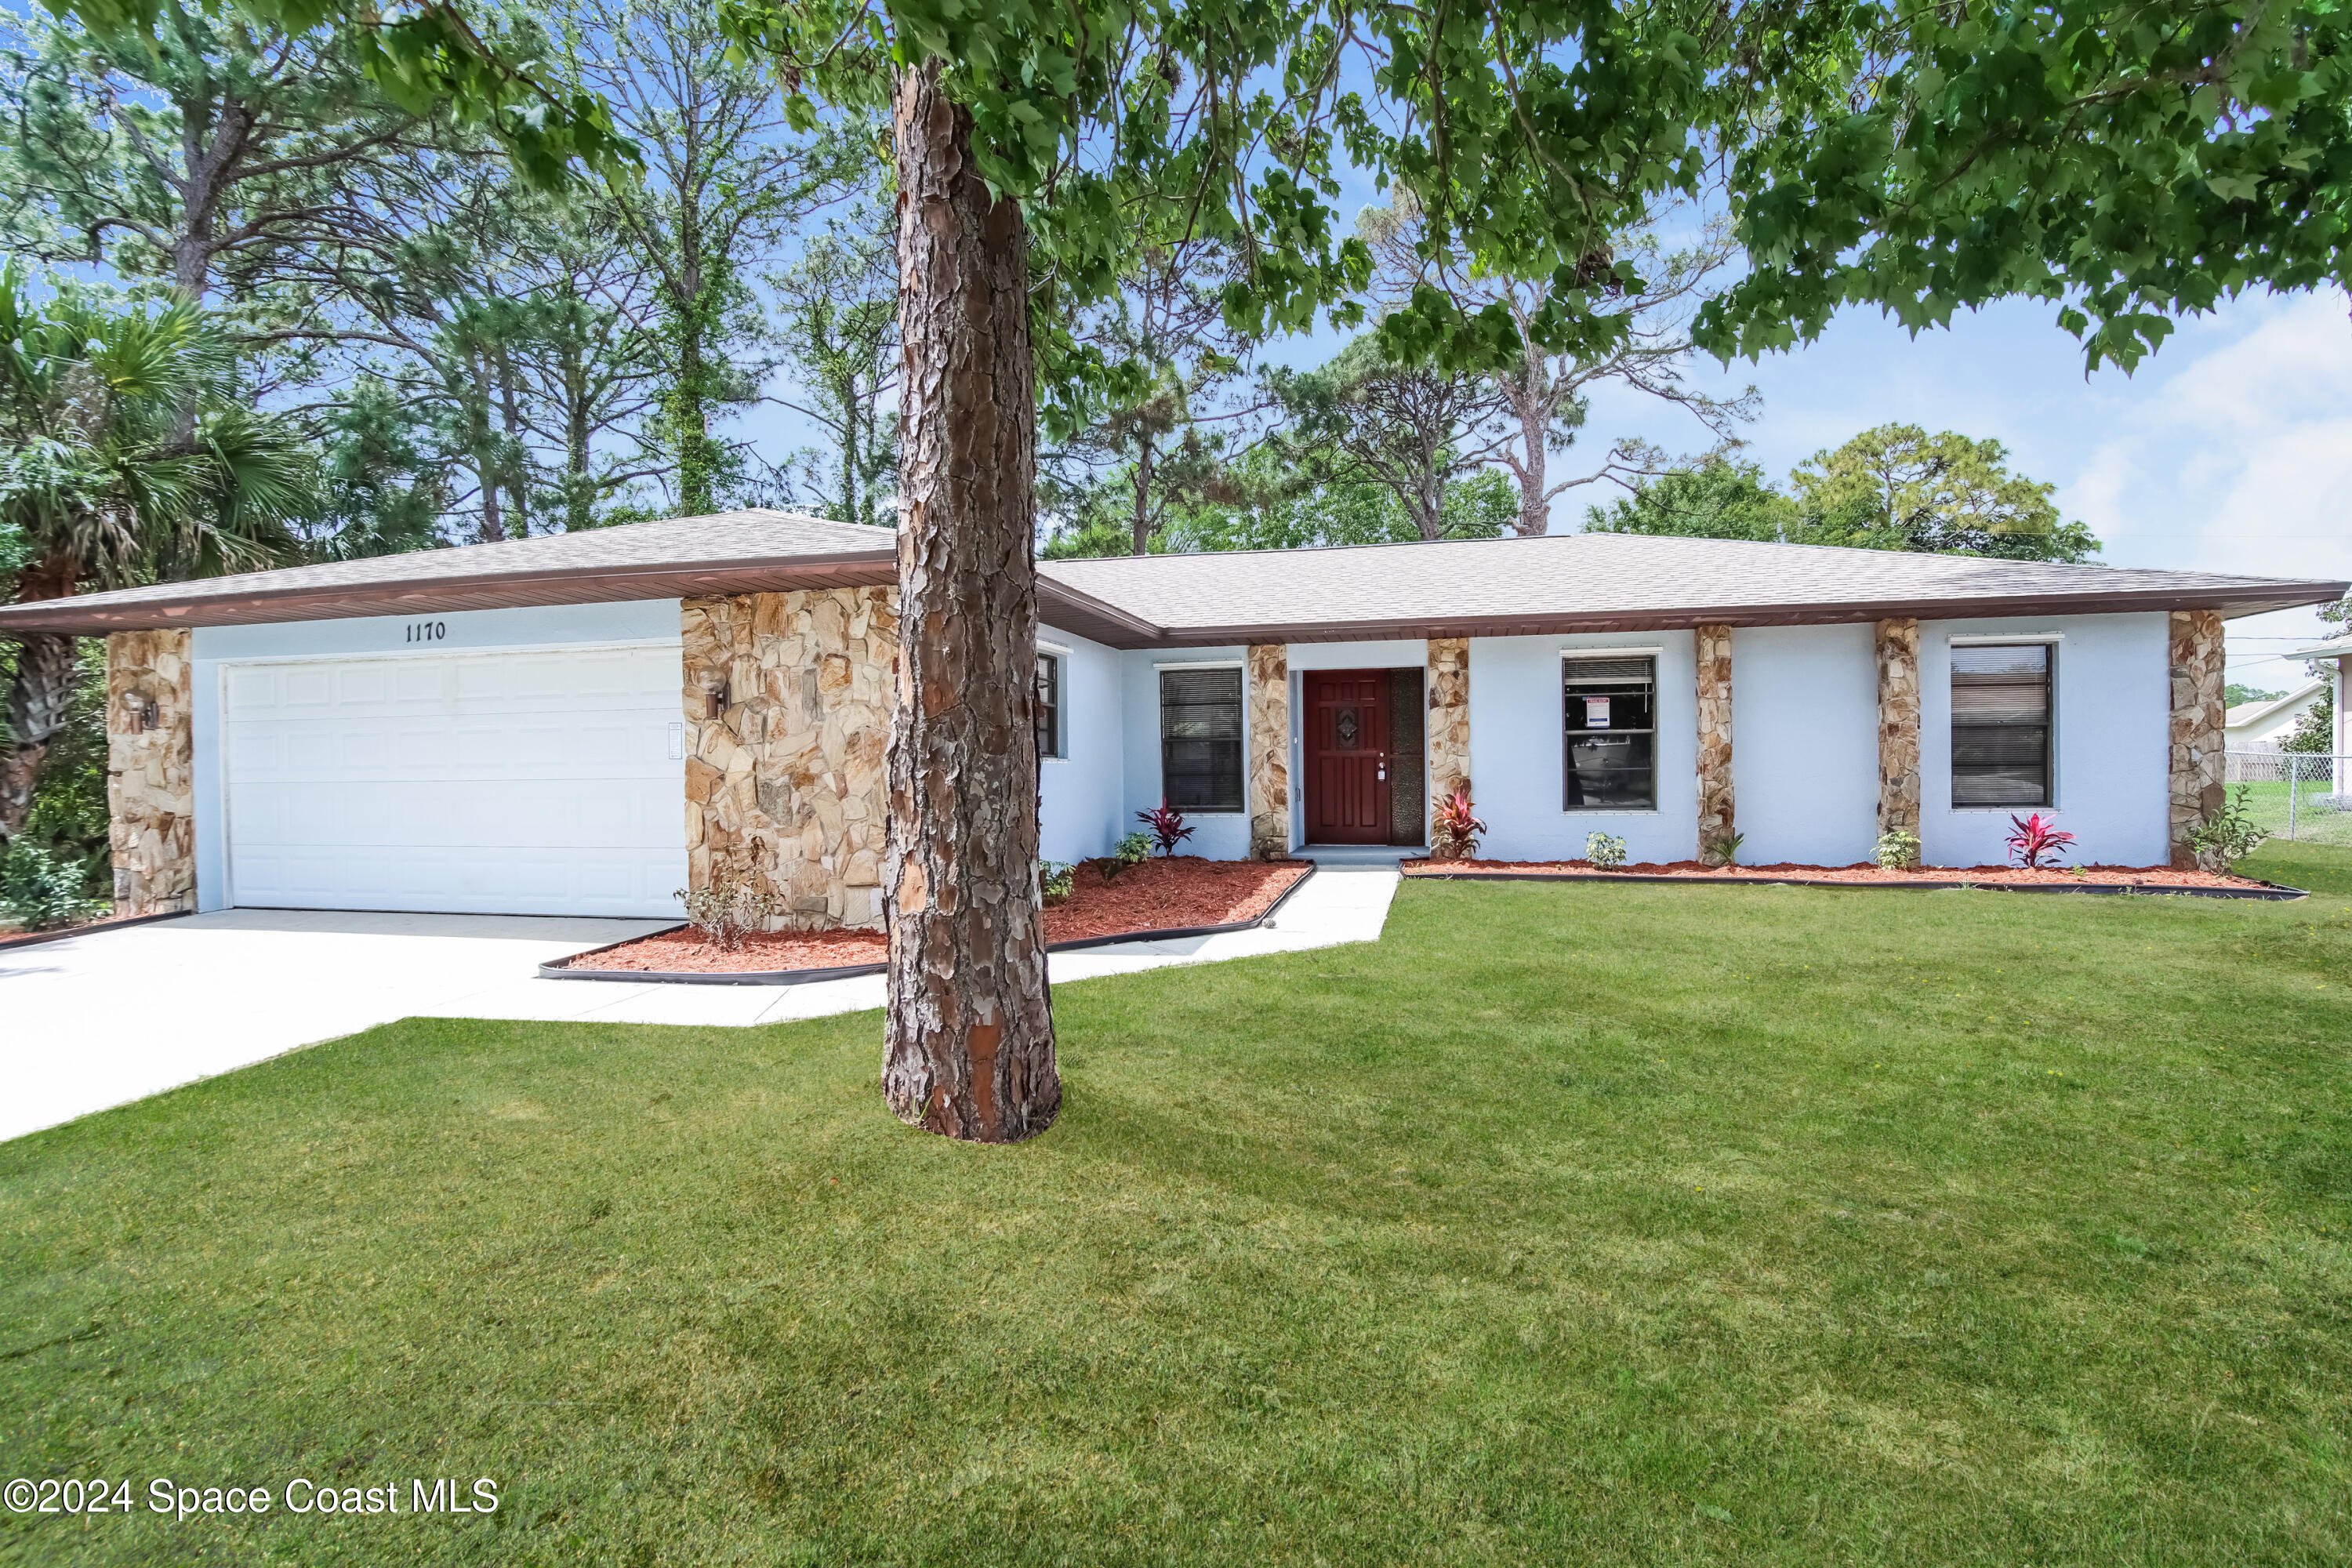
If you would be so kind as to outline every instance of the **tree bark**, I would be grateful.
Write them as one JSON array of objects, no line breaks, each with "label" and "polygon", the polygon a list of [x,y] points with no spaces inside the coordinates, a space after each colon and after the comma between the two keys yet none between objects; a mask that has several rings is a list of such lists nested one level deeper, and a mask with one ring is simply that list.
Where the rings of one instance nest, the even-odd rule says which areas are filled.
[{"label": "tree bark", "polygon": [[[19,636],[16,668],[7,694],[7,717],[13,738],[5,755],[0,755],[0,843],[14,838],[21,830],[30,809],[38,776],[54,737],[63,726],[79,683],[77,641],[71,635],[31,633]],[[53,558],[26,569],[19,580],[16,602],[59,598],[71,594],[79,574],[71,562]]]},{"label": "tree bark", "polygon": [[894,85],[903,377],[898,564],[903,645],[888,767],[890,805],[885,885],[892,890],[884,1096],[900,1120],[948,1136],[993,1142],[1016,1142],[1046,1130],[1061,1107],[1038,886],[1034,674],[1036,612],[1033,549],[1035,421],[1024,218],[1013,200],[992,200],[971,157],[971,117],[943,94],[933,65],[900,73]]}]

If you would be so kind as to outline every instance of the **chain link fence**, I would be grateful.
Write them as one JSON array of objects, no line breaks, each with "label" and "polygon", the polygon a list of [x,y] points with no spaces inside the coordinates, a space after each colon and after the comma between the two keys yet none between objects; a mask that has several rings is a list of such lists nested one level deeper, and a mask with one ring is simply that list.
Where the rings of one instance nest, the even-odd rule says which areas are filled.
[{"label": "chain link fence", "polygon": [[2225,779],[2234,797],[2238,784],[2246,784],[2248,816],[2269,835],[2278,838],[2352,847],[2352,755],[2250,750],[2226,752]]}]

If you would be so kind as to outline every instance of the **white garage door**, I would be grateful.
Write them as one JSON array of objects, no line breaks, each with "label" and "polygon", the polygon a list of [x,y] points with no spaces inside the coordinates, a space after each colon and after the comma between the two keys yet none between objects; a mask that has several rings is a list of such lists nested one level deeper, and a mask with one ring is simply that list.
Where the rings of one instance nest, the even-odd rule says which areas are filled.
[{"label": "white garage door", "polygon": [[245,907],[675,917],[686,868],[679,649],[673,644],[226,665],[223,712],[229,900]]}]

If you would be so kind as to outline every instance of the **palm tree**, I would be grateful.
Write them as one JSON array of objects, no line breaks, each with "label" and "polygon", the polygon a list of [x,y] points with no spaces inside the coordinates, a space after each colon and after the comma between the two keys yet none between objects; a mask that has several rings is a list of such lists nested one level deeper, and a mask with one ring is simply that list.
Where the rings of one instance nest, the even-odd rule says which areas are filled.
[{"label": "palm tree", "polygon": [[[233,402],[231,354],[199,307],[183,301],[154,310],[121,308],[68,288],[45,304],[33,300],[26,274],[12,259],[0,267],[0,539],[15,534],[22,559],[14,569],[11,601],[62,597],[82,590],[253,570],[294,558],[299,549],[286,521],[315,504],[315,464],[310,447],[287,423]],[[0,758],[0,842],[21,827],[41,763],[72,700],[77,679],[74,638],[61,634],[22,635],[6,695],[11,746]]]}]

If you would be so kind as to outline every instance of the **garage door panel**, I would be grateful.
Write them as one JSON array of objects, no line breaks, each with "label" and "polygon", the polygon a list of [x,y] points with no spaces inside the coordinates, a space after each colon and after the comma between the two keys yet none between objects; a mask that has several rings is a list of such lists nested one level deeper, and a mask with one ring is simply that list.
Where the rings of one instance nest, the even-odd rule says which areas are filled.
[{"label": "garage door panel", "polygon": [[229,668],[224,694],[231,897],[241,905],[672,916],[685,871],[682,762],[669,756],[669,727],[677,721],[678,651],[657,647],[438,656]]}]

